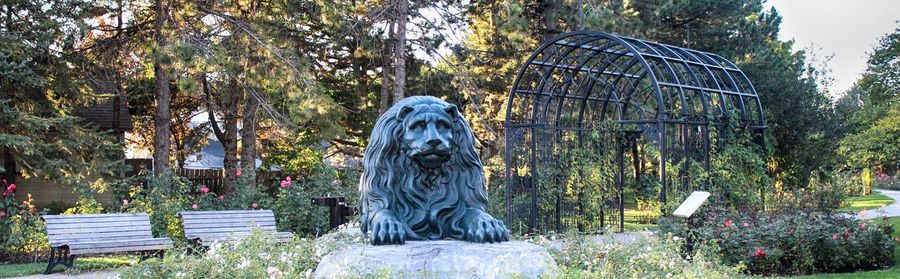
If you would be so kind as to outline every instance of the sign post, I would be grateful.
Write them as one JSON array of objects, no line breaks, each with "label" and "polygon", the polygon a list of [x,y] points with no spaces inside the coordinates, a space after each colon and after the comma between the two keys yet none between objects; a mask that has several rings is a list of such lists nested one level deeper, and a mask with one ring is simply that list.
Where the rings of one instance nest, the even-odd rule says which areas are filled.
[{"label": "sign post", "polygon": [[685,237],[685,253],[692,254],[694,237],[690,218],[708,198],[711,194],[705,191],[693,191],[672,214],[675,216],[684,219],[686,228]]}]

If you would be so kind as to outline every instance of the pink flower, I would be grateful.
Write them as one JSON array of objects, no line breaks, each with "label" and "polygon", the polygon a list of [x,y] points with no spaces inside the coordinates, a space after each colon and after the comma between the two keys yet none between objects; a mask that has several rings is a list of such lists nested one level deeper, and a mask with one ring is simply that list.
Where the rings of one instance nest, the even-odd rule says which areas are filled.
[{"label": "pink flower", "polygon": [[209,188],[205,185],[203,185],[200,189],[201,192],[205,194],[209,192]]},{"label": "pink flower", "polygon": [[725,220],[723,225],[724,225],[725,228],[729,228],[732,224],[733,222],[730,220]]},{"label": "pink flower", "polygon": [[0,210],[0,218],[3,218],[7,216],[7,212],[3,210]]},{"label": "pink flower", "polygon": [[2,183],[5,184],[7,184],[7,180],[6,179],[2,179]]},{"label": "pink flower", "polygon": [[242,168],[236,168],[235,171],[235,175],[239,177],[242,176]]},{"label": "pink flower", "polygon": [[250,206],[255,209],[256,208],[258,207],[258,204],[256,203],[254,203]]},{"label": "pink flower", "polygon": [[754,257],[764,257],[766,255],[764,251],[761,249],[757,249],[754,254]]},{"label": "pink flower", "polygon": [[838,235],[837,234],[833,234],[832,237],[833,240],[837,240],[838,239]]},{"label": "pink flower", "polygon": [[220,201],[224,201],[224,197],[225,198],[223,195],[220,195],[216,198]]},{"label": "pink flower", "polygon": [[280,183],[280,187],[285,189],[290,187],[291,183],[289,180],[282,180]]},{"label": "pink flower", "polygon": [[286,176],[285,180],[289,182],[293,179],[289,176]]},{"label": "pink flower", "polygon": [[17,187],[15,184],[12,184],[7,187],[7,192],[11,193],[15,191]]},{"label": "pink flower", "polygon": [[199,207],[198,206],[195,202],[194,204],[192,204],[191,208],[195,210]]},{"label": "pink flower", "polygon": [[130,203],[129,202],[127,199],[123,199],[122,201],[122,205],[125,206],[126,206]]},{"label": "pink flower", "polygon": [[865,229],[867,225],[865,224],[867,223],[861,223],[859,226],[860,229]]},{"label": "pink flower", "polygon": [[746,222],[744,222],[743,221],[742,226],[745,228],[749,227],[749,224]]}]

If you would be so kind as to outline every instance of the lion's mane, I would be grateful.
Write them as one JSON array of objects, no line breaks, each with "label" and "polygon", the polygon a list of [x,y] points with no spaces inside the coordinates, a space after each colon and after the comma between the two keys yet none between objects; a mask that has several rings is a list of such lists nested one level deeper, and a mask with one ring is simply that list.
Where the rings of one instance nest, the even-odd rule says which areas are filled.
[{"label": "lion's mane", "polygon": [[[397,120],[398,111],[406,105],[417,109],[433,104],[450,105],[446,102],[430,96],[416,96],[407,98],[396,104],[379,117],[372,132],[369,144],[366,148],[363,162],[364,168],[359,187],[361,212],[361,229],[365,234],[370,226],[375,213],[385,209],[393,211],[399,220],[409,225],[413,238],[434,239],[449,237],[459,239],[463,238],[462,220],[467,208],[485,210],[487,201],[482,165],[474,146],[474,136],[468,123],[462,116],[452,117],[453,148],[451,158],[442,167],[430,172],[421,168],[403,153],[401,147],[405,129],[401,121]],[[431,187],[424,187],[427,182]],[[430,211],[432,216],[426,216]]]}]

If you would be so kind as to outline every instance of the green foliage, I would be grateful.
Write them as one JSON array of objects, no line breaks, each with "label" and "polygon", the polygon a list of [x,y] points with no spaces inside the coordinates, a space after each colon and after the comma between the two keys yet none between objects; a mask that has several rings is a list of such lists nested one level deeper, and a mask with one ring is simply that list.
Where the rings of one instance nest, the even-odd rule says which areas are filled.
[{"label": "green foliage", "polygon": [[844,164],[851,169],[864,172],[864,176],[868,181],[872,180],[873,171],[888,177],[900,173],[900,148],[896,142],[900,135],[900,73],[900,39],[900,27],[893,32],[882,37],[875,49],[870,55],[867,69],[851,90],[837,101],[837,108],[845,124],[842,131],[847,134],[840,142],[838,153],[844,157]]},{"label": "green foliage", "polygon": [[607,237],[599,242],[591,236],[583,236],[575,234],[568,234],[557,242],[539,240],[538,243],[546,247],[560,268],[559,278],[733,278],[739,276],[742,266],[724,266],[711,248],[699,248],[692,257],[684,259],[682,249],[684,243],[683,239],[669,235],[663,236],[642,236],[630,243],[615,240],[613,237]]},{"label": "green foliage", "polygon": [[320,235],[328,230],[329,218],[327,207],[313,204],[311,198],[328,196],[337,197],[346,197],[347,206],[356,208],[357,201],[353,198],[357,196],[355,186],[358,185],[358,173],[351,171],[341,171],[319,164],[316,170],[306,177],[299,181],[287,180],[292,178],[287,177],[280,184],[275,199],[274,209],[276,213],[279,229],[290,231],[303,235]]},{"label": "green foliage", "polygon": [[43,255],[49,248],[43,222],[40,218],[40,213],[34,205],[30,195],[20,203],[16,201],[14,185],[7,185],[4,181],[3,185],[3,195],[0,199],[0,262],[5,261],[15,261],[34,260]]},{"label": "green foliage", "polygon": [[693,240],[694,245],[712,244],[716,245],[724,263],[729,265],[746,264],[748,272],[755,274],[804,274],[822,272],[842,272],[886,267],[894,264],[893,254],[895,243],[891,236],[894,227],[883,221],[858,221],[851,217],[841,215],[799,210],[788,210],[773,212],[723,210],[719,208],[711,208],[703,211],[689,220],[687,225],[679,220],[666,219],[661,222],[660,230]]}]

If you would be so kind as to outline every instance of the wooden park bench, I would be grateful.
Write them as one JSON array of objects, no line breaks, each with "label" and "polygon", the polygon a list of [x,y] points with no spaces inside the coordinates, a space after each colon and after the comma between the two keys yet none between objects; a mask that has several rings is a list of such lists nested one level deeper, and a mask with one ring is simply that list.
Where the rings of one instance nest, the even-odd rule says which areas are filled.
[{"label": "wooden park bench", "polygon": [[246,238],[250,234],[253,229],[258,227],[261,231],[273,233],[275,237],[281,241],[287,241],[293,238],[292,232],[277,232],[274,213],[270,210],[229,210],[227,211],[188,211],[180,212],[179,215],[182,219],[184,227],[184,231],[186,239],[193,243],[208,247],[216,241],[224,242],[237,241]]},{"label": "wooden park bench", "polygon": [[155,254],[161,258],[165,249],[171,248],[172,240],[168,238],[156,238],[152,236],[150,219],[146,213],[123,213],[121,214],[87,214],[65,215],[45,215],[41,217],[45,221],[49,245],[51,249],[48,265],[45,274],[50,274],[56,265],[63,265],[68,268],[72,267],[76,255],[93,254],[101,254],[121,252],[141,252],[141,261]]}]

